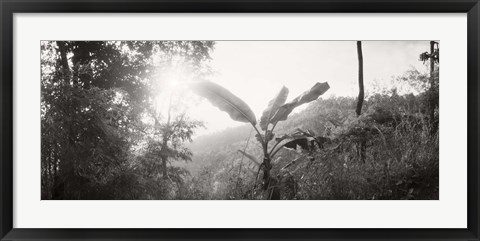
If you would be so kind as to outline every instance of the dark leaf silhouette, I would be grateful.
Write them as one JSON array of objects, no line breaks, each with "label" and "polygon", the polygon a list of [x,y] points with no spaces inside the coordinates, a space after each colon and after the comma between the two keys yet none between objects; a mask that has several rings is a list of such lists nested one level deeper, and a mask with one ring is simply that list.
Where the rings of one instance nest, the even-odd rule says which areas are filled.
[{"label": "dark leaf silhouette", "polygon": [[298,145],[299,146],[304,150],[309,150],[311,149],[311,145],[310,141],[306,138],[300,138],[287,142],[284,146],[285,148],[296,149]]}]

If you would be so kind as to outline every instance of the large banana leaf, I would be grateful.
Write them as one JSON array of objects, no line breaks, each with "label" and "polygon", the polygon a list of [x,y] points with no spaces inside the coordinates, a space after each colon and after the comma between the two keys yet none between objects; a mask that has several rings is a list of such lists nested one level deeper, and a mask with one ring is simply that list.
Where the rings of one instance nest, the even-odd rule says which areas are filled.
[{"label": "large banana leaf", "polygon": [[203,82],[198,82],[192,85],[194,92],[203,97],[209,100],[213,105],[217,107],[221,110],[228,113],[230,117],[234,120],[241,122],[250,123],[255,126],[256,124],[256,118],[253,112],[247,104],[242,100],[236,96],[226,89],[219,85],[209,81],[201,81]]},{"label": "large banana leaf", "polygon": [[277,111],[285,102],[287,98],[289,91],[285,86],[283,86],[279,93],[269,102],[268,106],[264,111],[260,119],[260,126],[262,130],[266,130],[268,125],[269,124],[271,119]]},{"label": "large banana leaf", "polygon": [[297,107],[303,104],[311,102],[317,99],[321,95],[325,93],[330,87],[327,82],[323,83],[317,82],[311,89],[303,93],[291,101],[281,106],[272,118],[270,123],[277,123],[275,122],[286,120],[289,114]]}]

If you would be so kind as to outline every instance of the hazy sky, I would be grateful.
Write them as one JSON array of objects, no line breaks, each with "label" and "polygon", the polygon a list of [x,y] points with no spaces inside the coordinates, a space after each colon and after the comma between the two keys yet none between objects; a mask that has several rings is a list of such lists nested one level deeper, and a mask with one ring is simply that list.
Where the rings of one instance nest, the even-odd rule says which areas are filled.
[{"label": "hazy sky", "polygon": [[[317,82],[328,82],[331,88],[322,98],[327,98],[332,95],[341,96],[358,96],[358,65],[356,41],[218,41],[212,56],[212,66],[216,74],[212,80],[228,89],[233,93],[241,98],[252,108],[258,119],[268,103],[284,84],[290,91],[288,101],[310,88]],[[375,82],[383,86],[388,86],[392,76],[398,76],[413,67],[426,72],[426,66],[419,60],[419,54],[429,50],[429,41],[363,41],[364,76],[365,88],[367,92],[372,89]],[[231,120],[226,113],[220,111],[206,100],[190,110],[192,117],[205,122],[206,129],[198,131],[200,135],[217,131],[242,124]]]}]

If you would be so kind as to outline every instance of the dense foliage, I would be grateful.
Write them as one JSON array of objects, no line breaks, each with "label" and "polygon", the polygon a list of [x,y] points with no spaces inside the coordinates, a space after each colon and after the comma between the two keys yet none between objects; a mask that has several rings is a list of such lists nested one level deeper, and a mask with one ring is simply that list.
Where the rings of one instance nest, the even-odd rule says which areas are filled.
[{"label": "dense foliage", "polygon": [[183,169],[166,164],[176,160],[191,160],[191,152],[184,146],[184,142],[190,141],[194,129],[202,123],[190,119],[184,112],[173,116],[171,107],[165,116],[158,111],[156,97],[166,89],[165,83],[176,65],[182,65],[182,71],[189,72],[194,78],[201,79],[208,75],[207,61],[215,43],[200,41],[110,41],[105,42],[85,41],[46,41],[41,43],[42,53],[41,107],[42,143],[42,199],[143,199],[166,198],[171,194],[171,187],[181,185],[182,177],[187,173]]}]

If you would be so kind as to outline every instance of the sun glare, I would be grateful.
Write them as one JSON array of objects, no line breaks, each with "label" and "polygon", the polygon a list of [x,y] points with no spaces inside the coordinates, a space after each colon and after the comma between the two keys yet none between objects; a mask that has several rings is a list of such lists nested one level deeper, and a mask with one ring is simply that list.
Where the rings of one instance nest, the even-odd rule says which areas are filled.
[{"label": "sun glare", "polygon": [[169,114],[174,115],[179,113],[174,113],[182,110],[189,109],[190,105],[183,97],[186,92],[184,90],[189,82],[191,82],[193,78],[192,72],[187,64],[183,61],[176,61],[167,67],[159,68],[157,72],[157,84],[156,105],[155,109],[159,115],[164,117],[168,115],[169,110],[173,112]]},{"label": "sun glare", "polygon": [[158,81],[158,85],[159,89],[158,90],[159,94],[174,92],[180,85],[181,81],[182,83],[182,78],[181,74],[175,71],[168,71],[168,73],[163,75]]},{"label": "sun glare", "polygon": [[179,80],[175,78],[169,78],[171,79],[167,79],[166,84],[168,89],[172,89],[173,90],[179,87],[180,85]]},{"label": "sun glare", "polygon": [[159,93],[171,92],[175,92],[181,87],[192,80],[192,72],[189,67],[190,66],[183,61],[179,60],[172,63],[166,68],[164,66],[157,71],[158,75],[157,79],[158,89]]}]

